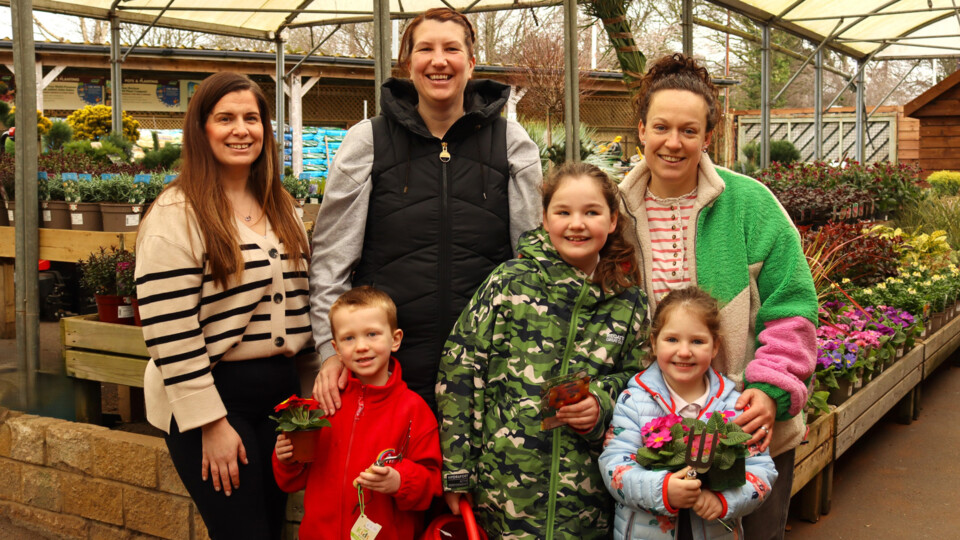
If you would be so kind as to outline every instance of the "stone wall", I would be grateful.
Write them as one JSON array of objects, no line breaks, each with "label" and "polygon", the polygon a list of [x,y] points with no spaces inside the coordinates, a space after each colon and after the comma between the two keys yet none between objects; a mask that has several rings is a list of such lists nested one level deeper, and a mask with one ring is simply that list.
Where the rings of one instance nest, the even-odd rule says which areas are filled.
[{"label": "stone wall", "polygon": [[87,539],[204,539],[208,537],[199,514],[179,479],[161,438],[108,430],[103,427],[29,415],[0,408],[0,537],[5,529],[16,531],[25,538]]}]

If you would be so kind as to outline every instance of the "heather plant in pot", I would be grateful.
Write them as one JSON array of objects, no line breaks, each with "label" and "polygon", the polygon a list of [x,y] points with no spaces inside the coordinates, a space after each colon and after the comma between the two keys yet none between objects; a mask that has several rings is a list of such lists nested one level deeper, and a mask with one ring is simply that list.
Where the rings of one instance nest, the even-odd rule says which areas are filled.
[{"label": "heather plant in pot", "polygon": [[276,431],[283,432],[293,445],[293,459],[301,463],[312,462],[319,429],[331,425],[317,401],[311,398],[301,398],[296,395],[292,395],[287,399],[275,406],[275,412],[280,415],[269,417],[278,423]]},{"label": "heather plant in pot", "polygon": [[94,294],[98,311],[99,321],[133,325],[135,320],[133,306],[135,291],[132,273],[135,265],[135,257],[133,252],[122,249],[101,247],[98,251],[93,252],[87,259],[79,262],[80,278],[81,286]]}]

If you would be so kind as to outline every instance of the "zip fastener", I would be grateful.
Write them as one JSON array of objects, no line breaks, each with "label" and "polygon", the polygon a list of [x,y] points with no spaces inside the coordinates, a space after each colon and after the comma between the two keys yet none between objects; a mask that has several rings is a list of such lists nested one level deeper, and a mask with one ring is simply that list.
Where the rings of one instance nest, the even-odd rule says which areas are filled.
[{"label": "zip fastener", "polygon": [[[557,476],[559,472],[559,461],[561,429],[554,429],[552,435],[551,470],[550,474],[546,540],[553,540],[556,509]],[[572,312],[564,353],[561,362],[561,377],[568,373],[570,356],[572,355],[574,341],[576,336],[578,315],[584,299],[589,289],[590,283],[585,280],[579,293]]]},{"label": "zip fastener", "polygon": [[439,335],[448,335],[453,325],[449,320],[450,289],[450,267],[451,252],[449,229],[450,225],[449,208],[449,193],[447,163],[451,161],[451,155],[448,150],[448,142],[441,141],[441,151],[438,157],[441,162],[442,178],[440,200],[441,206],[439,259],[438,272],[438,296],[440,311],[437,321]]},{"label": "zip fastener", "polygon": [[[361,385],[361,392],[358,407],[353,420],[353,425],[350,432],[350,439],[348,443],[348,447],[346,459],[346,464],[350,464],[350,458],[352,450],[352,446],[354,439],[354,435],[356,431],[357,424],[364,410],[364,398],[366,387],[366,385]],[[343,483],[340,485],[344,485],[348,481],[347,474],[347,470],[345,467],[343,477]],[[355,507],[359,506],[359,500]],[[341,520],[341,528],[343,523]],[[344,533],[342,529],[340,533]]]}]

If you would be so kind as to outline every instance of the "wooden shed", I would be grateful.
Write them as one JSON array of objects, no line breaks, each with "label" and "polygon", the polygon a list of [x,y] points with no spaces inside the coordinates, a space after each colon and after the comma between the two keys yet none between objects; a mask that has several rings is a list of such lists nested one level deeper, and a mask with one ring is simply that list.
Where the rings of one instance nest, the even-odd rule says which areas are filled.
[{"label": "wooden shed", "polygon": [[904,115],[920,120],[919,141],[919,163],[923,170],[923,178],[934,172],[940,170],[949,170],[960,171],[960,71],[957,71],[904,106]]}]

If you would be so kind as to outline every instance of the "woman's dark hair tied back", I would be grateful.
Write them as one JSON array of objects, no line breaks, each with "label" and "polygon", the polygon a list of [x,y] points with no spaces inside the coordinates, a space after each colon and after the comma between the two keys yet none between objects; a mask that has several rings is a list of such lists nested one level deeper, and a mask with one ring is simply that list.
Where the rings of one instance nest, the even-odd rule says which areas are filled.
[{"label": "woman's dark hair tied back", "polygon": [[698,95],[703,98],[708,107],[707,118],[707,133],[711,132],[719,123],[721,119],[721,110],[719,106],[719,90],[713,83],[708,71],[692,57],[679,53],[674,53],[661,58],[648,68],[642,79],[636,103],[640,121],[646,122],[647,115],[654,95],[660,90],[685,90]]}]

